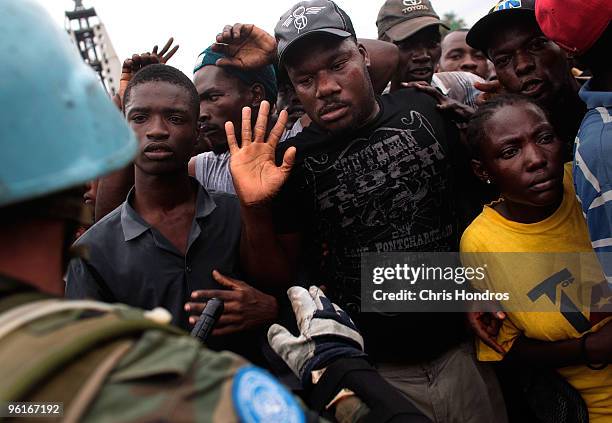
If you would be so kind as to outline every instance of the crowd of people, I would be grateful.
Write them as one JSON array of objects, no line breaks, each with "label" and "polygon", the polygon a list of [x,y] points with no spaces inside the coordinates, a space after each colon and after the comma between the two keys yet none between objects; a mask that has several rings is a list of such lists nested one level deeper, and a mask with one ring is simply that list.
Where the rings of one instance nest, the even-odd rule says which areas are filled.
[{"label": "crowd of people", "polygon": [[[124,60],[119,93],[108,99],[60,33],[44,16],[29,14],[20,0],[2,3],[0,50],[20,54],[1,71],[3,157],[0,172],[0,290],[0,356],[10,376],[0,386],[4,401],[59,401],[69,421],[308,421],[515,422],[612,422],[612,233],[612,4],[607,0],[502,0],[471,28],[450,29],[428,0],[385,0],[376,19],[378,40],[358,38],[349,15],[331,0],[301,1],[282,14],[272,34],[248,22],[224,26],[214,41],[205,39],[191,76],[171,66],[174,41]],[[513,297],[525,299],[522,309],[455,313],[375,313],[362,311],[361,255],[391,252],[534,253],[593,253],[594,259],[571,264],[546,261],[491,264],[479,289],[511,289]],[[597,300],[581,309],[543,312],[531,294],[543,281],[556,278],[581,290],[580,274],[600,282],[588,288]],[[192,329],[212,298],[223,300],[224,308],[205,347],[181,333]],[[49,52],[31,53],[43,41]]]}]

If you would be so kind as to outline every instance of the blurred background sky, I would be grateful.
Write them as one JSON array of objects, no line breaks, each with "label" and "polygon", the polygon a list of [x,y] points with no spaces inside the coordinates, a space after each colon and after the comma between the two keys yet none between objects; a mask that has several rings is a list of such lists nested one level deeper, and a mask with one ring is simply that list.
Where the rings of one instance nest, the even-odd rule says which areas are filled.
[{"label": "blurred background sky", "polygon": [[[265,1],[237,0],[83,0],[84,7],[94,7],[98,15],[106,27],[114,47],[121,61],[133,53],[140,53],[151,50],[155,43],[161,47],[171,35],[180,46],[179,50],[169,63],[190,75],[197,56],[201,51],[213,42],[216,35],[225,25],[240,22],[256,24],[271,33],[279,17],[297,1],[291,0],[271,0]],[[336,0],[337,4],[349,14],[359,37],[377,38],[375,21],[383,0]],[[446,13],[454,13],[459,18],[463,19],[468,26],[473,24],[489,10],[494,0],[432,0],[433,7],[440,16]],[[74,10],[74,2],[70,0],[39,0],[57,22],[64,27],[64,10]]]}]

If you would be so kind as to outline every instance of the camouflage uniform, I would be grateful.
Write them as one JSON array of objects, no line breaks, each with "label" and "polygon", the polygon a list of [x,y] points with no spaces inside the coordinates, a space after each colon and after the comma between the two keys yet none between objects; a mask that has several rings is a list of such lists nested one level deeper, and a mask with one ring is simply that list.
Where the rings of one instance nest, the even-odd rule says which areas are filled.
[{"label": "camouflage uniform", "polygon": [[[89,302],[111,311],[73,308],[36,318],[8,332],[4,329],[10,312],[36,303],[33,309],[38,310],[48,303],[59,305],[71,305],[69,301],[55,300],[22,283],[0,276],[0,359],[4,381],[0,381],[0,401],[51,401],[64,403],[64,421],[146,422],[155,421],[181,422],[186,421],[221,422],[258,421],[291,422],[318,421],[271,376],[232,353],[209,351],[193,338],[170,326],[154,322],[145,312],[125,306]],[[83,347],[96,331],[105,333],[102,339]]]}]

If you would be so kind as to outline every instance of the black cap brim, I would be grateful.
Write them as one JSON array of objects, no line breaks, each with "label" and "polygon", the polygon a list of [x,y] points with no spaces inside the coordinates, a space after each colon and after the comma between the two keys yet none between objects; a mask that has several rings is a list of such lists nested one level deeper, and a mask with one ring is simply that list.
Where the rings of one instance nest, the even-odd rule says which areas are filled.
[{"label": "black cap brim", "polygon": [[279,68],[284,68],[284,65],[283,61],[289,49],[298,41],[315,34],[328,34],[336,36],[342,38],[348,38],[354,35],[350,32],[335,28],[322,28],[306,32],[296,37],[284,46],[280,52],[278,58]]},{"label": "black cap brim", "polygon": [[498,32],[504,21],[510,18],[519,16],[530,17],[535,20],[535,10],[524,8],[513,8],[490,13],[482,18],[471,28],[466,37],[466,41],[468,45],[475,49],[480,50],[488,57],[488,49],[492,34]]}]

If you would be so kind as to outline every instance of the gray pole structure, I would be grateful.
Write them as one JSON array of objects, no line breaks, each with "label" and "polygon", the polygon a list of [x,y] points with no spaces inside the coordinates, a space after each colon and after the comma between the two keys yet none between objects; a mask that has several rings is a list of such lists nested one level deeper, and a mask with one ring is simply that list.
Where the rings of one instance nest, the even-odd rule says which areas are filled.
[{"label": "gray pole structure", "polygon": [[87,8],[83,6],[82,0],[73,0],[75,4],[74,11],[65,11],[66,21],[66,29],[80,53],[84,61],[93,68],[98,75],[103,85],[109,94],[114,95],[118,89],[121,67],[117,56],[113,48],[105,28],[98,17],[94,8]]}]

